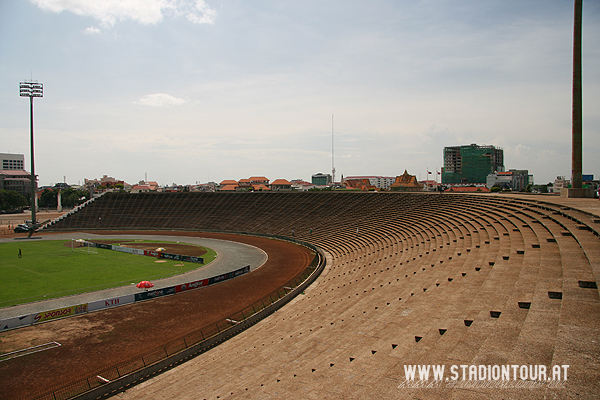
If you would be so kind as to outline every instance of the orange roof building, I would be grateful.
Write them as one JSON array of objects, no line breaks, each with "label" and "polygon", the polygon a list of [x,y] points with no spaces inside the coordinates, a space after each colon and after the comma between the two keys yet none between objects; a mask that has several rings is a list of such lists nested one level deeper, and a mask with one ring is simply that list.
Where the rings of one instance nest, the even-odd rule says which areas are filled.
[{"label": "orange roof building", "polygon": [[233,180],[222,180],[224,181],[220,182],[220,186],[219,190],[224,191],[233,191],[237,190],[238,186],[239,186],[237,181]]},{"label": "orange roof building", "polygon": [[261,184],[267,186],[269,185],[269,179],[265,177],[250,177],[249,180],[251,184]]},{"label": "orange roof building", "polygon": [[238,187],[237,185],[224,185],[226,186],[221,186],[220,191],[236,191]]},{"label": "orange roof building", "polygon": [[131,190],[131,193],[140,193],[145,192],[156,191],[150,185],[144,184],[137,184],[139,185],[134,185]]},{"label": "orange roof building", "polygon": [[263,184],[253,184],[252,186],[254,191],[271,191],[271,189],[267,186]]},{"label": "orange roof building", "polygon": [[253,188],[252,187],[252,183],[250,179],[241,179],[238,181],[238,185],[240,190]]},{"label": "orange roof building", "polygon": [[408,174],[409,173],[405,170],[402,176],[397,176],[395,182],[390,186],[390,190],[397,191],[423,191],[423,186],[417,180],[416,176]]},{"label": "orange roof building", "polygon": [[271,183],[271,190],[291,190],[291,183],[285,179],[277,179]]},{"label": "orange roof building", "polygon": [[342,184],[346,186],[347,189],[359,189],[363,191],[376,190],[377,188],[376,186],[372,185],[369,179],[367,178],[359,178],[357,179],[345,179]]}]

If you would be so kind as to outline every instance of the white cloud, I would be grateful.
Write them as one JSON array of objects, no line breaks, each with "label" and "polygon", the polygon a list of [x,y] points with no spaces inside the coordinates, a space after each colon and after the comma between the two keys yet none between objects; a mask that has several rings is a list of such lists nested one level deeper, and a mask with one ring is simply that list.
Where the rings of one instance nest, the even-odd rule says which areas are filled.
[{"label": "white cloud", "polygon": [[134,103],[135,104],[151,106],[158,107],[164,107],[181,105],[187,102],[185,99],[177,98],[168,94],[162,93],[157,93],[144,96]]},{"label": "white cloud", "polygon": [[100,29],[91,26],[87,28],[83,31],[86,34],[92,35],[95,34],[99,34],[101,32]]},{"label": "white cloud", "polygon": [[531,148],[527,146],[522,144],[518,144],[515,148],[515,154],[520,157],[524,157],[528,156],[531,152],[532,149]]},{"label": "white cloud", "polygon": [[112,27],[117,21],[132,20],[144,24],[156,24],[162,21],[166,13],[176,16],[184,16],[193,23],[213,23],[217,12],[209,6],[202,0],[105,0],[98,1],[82,0],[29,0],[43,9],[59,13],[63,11],[69,11],[78,15],[92,17],[100,21],[102,27]]}]

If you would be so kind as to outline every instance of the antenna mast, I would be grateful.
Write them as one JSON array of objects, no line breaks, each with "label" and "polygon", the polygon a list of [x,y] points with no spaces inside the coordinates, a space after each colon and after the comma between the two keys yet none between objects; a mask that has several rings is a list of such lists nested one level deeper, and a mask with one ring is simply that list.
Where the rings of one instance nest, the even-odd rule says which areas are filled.
[{"label": "antenna mast", "polygon": [[334,116],[332,113],[332,183],[335,184],[335,176],[334,157],[334,137],[333,120]]}]

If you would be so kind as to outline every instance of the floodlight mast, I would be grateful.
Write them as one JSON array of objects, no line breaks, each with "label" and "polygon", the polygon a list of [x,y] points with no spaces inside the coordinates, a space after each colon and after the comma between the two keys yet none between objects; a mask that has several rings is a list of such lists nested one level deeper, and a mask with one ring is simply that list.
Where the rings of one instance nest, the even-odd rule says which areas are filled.
[{"label": "floodlight mast", "polygon": [[336,172],[334,164],[334,132],[333,128],[334,116],[332,113],[332,143],[331,147],[332,159],[332,184],[334,188],[335,186],[335,172]]},{"label": "floodlight mast", "polygon": [[582,174],[583,170],[582,165],[582,4],[583,0],[575,0],[574,18],[573,63],[572,105],[572,189],[582,189]]},{"label": "floodlight mast", "polygon": [[43,97],[43,84],[31,81],[27,82],[20,82],[20,97],[30,97],[30,138],[31,160],[31,195],[32,225],[32,233],[35,228],[35,224],[37,223],[36,216],[36,204],[35,200],[36,192],[35,165],[34,167],[34,133],[33,110],[33,97]]}]

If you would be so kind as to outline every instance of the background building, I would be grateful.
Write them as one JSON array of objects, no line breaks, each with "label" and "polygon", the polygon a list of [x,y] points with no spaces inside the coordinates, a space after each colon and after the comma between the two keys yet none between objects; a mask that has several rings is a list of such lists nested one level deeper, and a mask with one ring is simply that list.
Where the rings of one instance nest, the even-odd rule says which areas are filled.
[{"label": "background building", "polygon": [[3,162],[0,166],[0,170],[24,170],[24,155],[20,154],[0,153],[0,160]]},{"label": "background building", "polygon": [[402,176],[397,176],[394,183],[390,186],[390,190],[395,191],[423,191],[423,186],[417,180],[416,176],[408,174],[409,173],[405,170]]},{"label": "background building", "polygon": [[348,189],[357,189],[365,191],[369,191],[378,189],[374,185],[373,186],[368,178],[351,177],[353,178],[348,178],[342,179],[341,185]]},{"label": "background building", "polygon": [[286,190],[288,191],[292,189],[291,185],[292,185],[290,182],[285,179],[277,179],[271,183],[270,186],[271,190],[276,191]]},{"label": "background building", "polygon": [[291,183],[292,190],[303,191],[307,191],[315,188],[315,185],[311,183],[304,181],[301,179],[298,179],[290,181]]},{"label": "background building", "polygon": [[329,174],[318,173],[313,175],[312,174],[312,178],[311,182],[315,185],[322,186],[330,185],[333,183],[332,176]]},{"label": "background building", "polygon": [[0,153],[0,158],[1,162],[0,167],[0,190],[10,190],[15,191],[26,198],[30,198],[31,188],[31,174],[24,170],[24,155],[22,154]]},{"label": "background building", "polygon": [[417,182],[423,186],[423,190],[426,191],[438,191],[439,184],[440,185],[441,184],[434,180],[423,180],[421,181]]},{"label": "background building", "polygon": [[394,183],[396,179],[395,177],[375,176],[349,176],[344,179],[349,180],[359,180],[368,179],[370,184],[378,189],[388,189]]},{"label": "background building", "polygon": [[510,189],[513,191],[524,191],[529,184],[530,183],[528,170],[521,170],[511,169],[506,172],[495,172],[488,175],[486,186],[489,190],[494,186],[498,186],[504,189]]},{"label": "background building", "polygon": [[561,193],[562,188],[569,188],[567,187],[571,184],[571,180],[565,179],[565,176],[557,176],[557,177],[554,182],[554,184],[552,188],[552,192],[555,193]]},{"label": "background building", "polygon": [[31,190],[31,174],[24,170],[12,169],[14,170],[0,170],[0,190],[10,190],[14,191],[27,198],[31,197],[30,196]]},{"label": "background building", "polygon": [[442,184],[469,184],[473,183],[486,184],[488,174],[495,172],[504,172],[503,154],[503,150],[492,146],[480,146],[476,144],[448,147],[444,147],[444,168],[442,174]]}]

